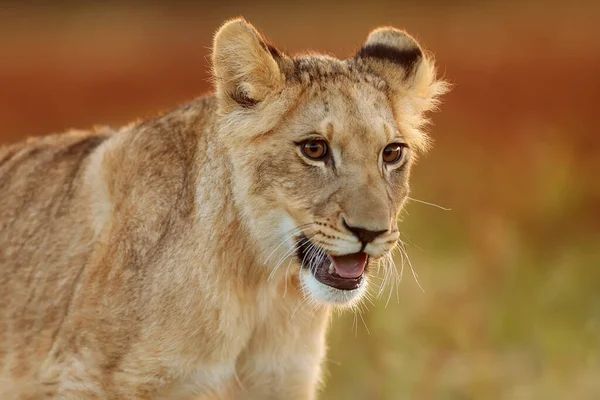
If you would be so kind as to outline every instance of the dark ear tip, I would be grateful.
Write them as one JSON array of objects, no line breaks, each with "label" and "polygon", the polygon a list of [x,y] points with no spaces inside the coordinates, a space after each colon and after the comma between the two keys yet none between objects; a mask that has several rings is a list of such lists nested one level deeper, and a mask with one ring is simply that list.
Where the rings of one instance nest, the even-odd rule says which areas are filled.
[{"label": "dark ear tip", "polygon": [[367,44],[356,53],[356,58],[372,58],[390,62],[406,69],[410,69],[424,56],[422,51],[419,47],[399,48],[384,44],[374,43],[372,44]]},{"label": "dark ear tip", "polygon": [[409,70],[413,68],[424,56],[423,52],[416,40],[406,32],[392,27],[381,27],[372,31],[369,35],[366,42],[356,55],[356,58],[364,58],[376,59],[388,62]]}]

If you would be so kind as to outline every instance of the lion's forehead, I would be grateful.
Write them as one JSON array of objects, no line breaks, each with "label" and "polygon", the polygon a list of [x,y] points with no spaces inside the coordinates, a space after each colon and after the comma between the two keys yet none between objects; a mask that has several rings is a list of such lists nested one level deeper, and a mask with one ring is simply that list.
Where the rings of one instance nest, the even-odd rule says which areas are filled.
[{"label": "lion's forehead", "polygon": [[327,83],[334,81],[345,81],[349,83],[367,84],[378,90],[384,91],[388,91],[388,84],[383,78],[372,72],[362,64],[352,60],[341,60],[323,55],[312,55],[293,59],[292,63],[289,67],[284,69],[284,73],[288,82],[299,83],[306,85],[320,84]]},{"label": "lion's forehead", "polygon": [[296,130],[309,132],[314,131],[326,137],[334,145],[353,152],[368,151],[372,148],[379,148],[399,133],[390,102],[385,94],[378,90],[363,84],[346,84],[342,82],[328,82],[317,90],[308,94],[308,100],[302,110],[298,115],[295,125]]}]

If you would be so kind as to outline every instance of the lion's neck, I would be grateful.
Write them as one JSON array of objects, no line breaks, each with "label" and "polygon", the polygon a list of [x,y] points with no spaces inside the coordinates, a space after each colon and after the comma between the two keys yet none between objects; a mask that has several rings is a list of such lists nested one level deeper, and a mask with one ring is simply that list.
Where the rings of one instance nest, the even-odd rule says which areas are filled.
[{"label": "lion's neck", "polygon": [[235,202],[233,192],[233,168],[225,149],[215,137],[215,132],[211,132],[200,139],[197,163],[199,167],[198,173],[195,183],[195,205],[198,230],[204,242],[201,257],[208,260],[209,266],[215,278],[222,278],[229,285],[233,278],[238,281],[242,281],[246,287],[266,281],[264,270],[257,261],[256,251],[251,238],[243,222],[243,214]]}]

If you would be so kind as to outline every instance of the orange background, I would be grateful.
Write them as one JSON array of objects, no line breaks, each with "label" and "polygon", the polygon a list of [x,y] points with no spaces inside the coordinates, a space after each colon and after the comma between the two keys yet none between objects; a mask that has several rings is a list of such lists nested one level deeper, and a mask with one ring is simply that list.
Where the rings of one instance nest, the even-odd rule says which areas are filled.
[{"label": "orange background", "polygon": [[209,60],[212,34],[225,19],[243,14],[281,48],[288,51],[317,50],[343,57],[351,56],[372,28],[385,24],[405,28],[436,55],[441,72],[456,86],[433,119],[434,148],[418,165],[413,176],[413,197],[451,208],[451,212],[410,202],[401,228],[412,263],[426,292],[417,288],[409,270],[386,308],[387,293],[373,305],[367,304],[361,317],[349,313],[335,319],[331,333],[324,399],[600,399],[600,152],[598,115],[600,86],[600,5],[596,2],[562,2],[548,1],[496,2],[388,1],[375,0],[367,2],[269,2],[245,3],[219,2],[24,3],[0,5],[0,144],[26,137],[101,124],[120,125],[173,107],[209,91]]}]

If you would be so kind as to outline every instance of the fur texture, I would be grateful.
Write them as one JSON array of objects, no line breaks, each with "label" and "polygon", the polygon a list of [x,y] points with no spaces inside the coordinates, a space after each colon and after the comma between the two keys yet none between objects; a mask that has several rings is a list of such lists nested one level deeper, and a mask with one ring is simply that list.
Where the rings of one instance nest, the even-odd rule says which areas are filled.
[{"label": "fur texture", "polygon": [[[213,61],[216,93],[156,118],[113,131],[107,128],[38,138],[0,149],[0,399],[188,399],[197,396],[227,399],[315,399],[325,350],[325,333],[331,307],[346,307],[358,302],[368,286],[368,270],[360,288],[344,292],[319,282],[297,257],[297,235],[308,237],[314,246],[334,256],[364,251],[374,260],[389,254],[398,238],[397,216],[408,193],[409,170],[418,153],[427,147],[424,113],[434,107],[447,86],[436,78],[432,60],[407,33],[388,27],[373,31],[355,57],[343,60],[318,55],[289,57],[271,45],[247,22],[238,18],[222,25],[214,40]],[[297,145],[308,138],[327,141],[331,154],[329,162],[310,160]],[[406,144],[404,158],[395,166],[382,163],[382,150],[390,143]],[[384,233],[365,246],[344,224]]]}]

